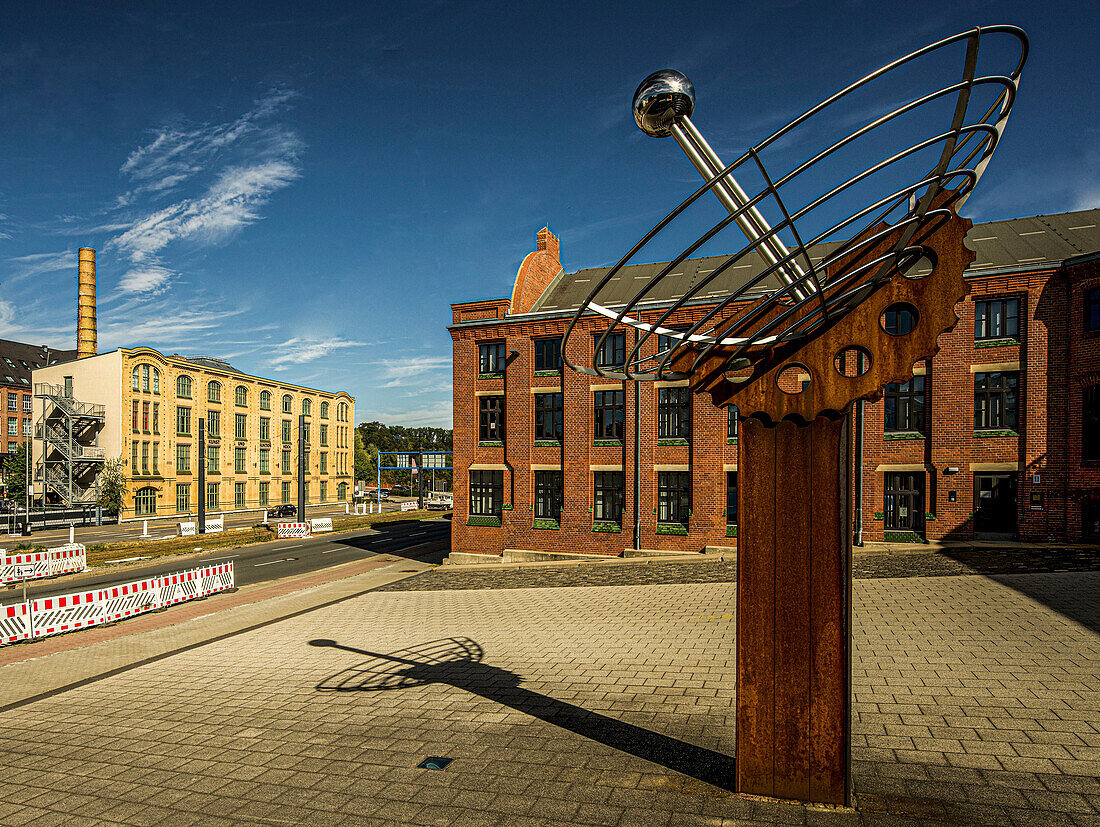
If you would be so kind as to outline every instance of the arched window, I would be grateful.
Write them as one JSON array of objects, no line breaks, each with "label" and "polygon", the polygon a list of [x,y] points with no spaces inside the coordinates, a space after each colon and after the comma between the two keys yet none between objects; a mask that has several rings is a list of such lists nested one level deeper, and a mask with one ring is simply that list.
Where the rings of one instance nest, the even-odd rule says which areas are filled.
[{"label": "arched window", "polygon": [[1093,385],[1083,389],[1082,398],[1082,461],[1087,462],[1100,461],[1100,385]]},{"label": "arched window", "polygon": [[260,396],[260,406],[261,410],[271,410],[271,393],[266,390],[262,390]]},{"label": "arched window", "polygon": [[282,398],[282,411],[285,413],[292,413],[292,399],[289,394],[285,394]]},{"label": "arched window", "polygon": [[340,421],[346,421],[347,413],[347,404],[342,402],[338,404],[337,413],[337,419]]},{"label": "arched window", "polygon": [[235,389],[235,404],[239,406],[247,406],[247,389],[243,386],[237,386]]},{"label": "arched window", "polygon": [[145,487],[135,492],[135,516],[147,516],[156,514],[157,502],[157,490],[151,487]]},{"label": "arched window", "polygon": [[132,387],[133,391],[140,391],[140,367],[135,366],[133,370],[132,383]]},{"label": "arched window", "polygon": [[153,367],[152,372],[152,392],[159,394],[160,390],[160,377],[159,370]]},{"label": "arched window", "polygon": [[149,365],[141,365],[141,390],[144,392],[148,392],[150,388],[150,369]]},{"label": "arched window", "polygon": [[302,401],[302,414],[306,416],[311,416],[311,400],[305,397]]},{"label": "arched window", "polygon": [[219,382],[215,381],[210,381],[208,384],[208,402],[215,403],[221,403],[221,386]]},{"label": "arched window", "polygon": [[329,403],[326,401],[322,401],[320,405],[320,417],[326,420],[329,416]]},{"label": "arched window", "polygon": [[345,501],[347,498],[348,485],[346,482],[342,482],[337,485],[337,501]]},{"label": "arched window", "polygon": [[185,375],[182,375],[177,378],[177,397],[190,399],[192,395],[192,381],[190,377]]}]

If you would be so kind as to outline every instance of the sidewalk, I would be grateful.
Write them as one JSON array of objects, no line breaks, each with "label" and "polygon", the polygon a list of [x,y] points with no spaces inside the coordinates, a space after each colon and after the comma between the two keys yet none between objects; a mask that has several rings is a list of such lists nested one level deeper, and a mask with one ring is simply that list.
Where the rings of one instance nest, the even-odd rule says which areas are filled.
[{"label": "sidewalk", "polygon": [[[0,687],[26,683],[37,690],[0,713],[0,824],[262,824],[681,825],[796,824],[818,825],[1041,824],[1096,825],[1100,815],[1100,572],[866,578],[854,582],[853,773],[857,810],[840,810],[741,798],[728,792],[733,744],[735,589],[731,581],[613,585],[622,572],[661,569],[669,580],[682,565],[667,562],[544,567],[585,576],[585,585],[510,588],[383,590],[431,582],[441,569],[395,582],[417,564],[401,559],[393,568],[372,570],[187,621],[0,668]],[[74,675],[118,662],[117,672],[60,693],[51,674],[61,666]],[[455,759],[443,771],[416,768],[429,755]]]}]

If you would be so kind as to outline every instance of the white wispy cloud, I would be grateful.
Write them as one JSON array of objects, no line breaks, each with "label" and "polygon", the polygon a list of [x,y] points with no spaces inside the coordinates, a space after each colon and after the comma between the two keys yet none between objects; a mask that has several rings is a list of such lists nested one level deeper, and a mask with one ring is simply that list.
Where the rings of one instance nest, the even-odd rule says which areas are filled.
[{"label": "white wispy cloud", "polygon": [[[119,171],[136,185],[119,196],[111,212],[129,214],[129,220],[107,224],[115,234],[106,244],[106,249],[116,251],[132,266],[121,277],[117,291],[127,295],[154,294],[168,290],[177,272],[165,262],[169,246],[180,241],[201,247],[224,243],[243,228],[262,219],[261,209],[273,195],[300,177],[299,156],[305,146],[293,130],[271,118],[285,109],[295,92],[276,88],[257,100],[249,111],[230,122],[160,129],[150,141],[131,152]],[[186,184],[200,192],[163,204],[163,197]]]},{"label": "white wispy cloud", "polygon": [[449,355],[445,357],[435,356],[412,356],[405,359],[382,360],[376,364],[381,371],[379,388],[389,388],[403,386],[422,382],[425,376],[445,370],[449,373],[452,367],[452,359]]},{"label": "white wispy cloud", "polygon": [[269,361],[275,371],[287,370],[289,365],[303,364],[317,360],[337,350],[364,346],[368,343],[345,339],[337,336],[321,339],[315,339],[295,337],[271,348],[279,354]]}]

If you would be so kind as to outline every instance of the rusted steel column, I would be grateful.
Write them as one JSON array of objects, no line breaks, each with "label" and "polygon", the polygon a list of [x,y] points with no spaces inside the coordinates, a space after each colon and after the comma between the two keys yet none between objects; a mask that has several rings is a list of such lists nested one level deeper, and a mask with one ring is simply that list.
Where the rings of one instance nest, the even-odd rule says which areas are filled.
[{"label": "rusted steel column", "polygon": [[822,416],[803,427],[786,420],[772,426],[752,417],[742,421],[739,445],[736,788],[738,792],[834,804],[849,803],[851,539],[847,479],[849,465],[848,416],[832,419]]}]

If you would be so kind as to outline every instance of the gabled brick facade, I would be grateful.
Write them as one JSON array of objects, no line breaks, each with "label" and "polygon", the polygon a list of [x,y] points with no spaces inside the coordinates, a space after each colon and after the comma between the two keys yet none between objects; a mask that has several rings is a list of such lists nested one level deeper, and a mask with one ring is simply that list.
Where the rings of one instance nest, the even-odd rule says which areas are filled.
[{"label": "gabled brick facade", "polygon": [[[572,311],[520,311],[515,304],[525,274],[521,269],[511,303],[507,299],[453,304],[455,500],[453,550],[500,556],[506,549],[614,555],[631,548],[694,551],[736,544],[736,516],[727,517],[727,484],[738,463],[736,435],[731,435],[727,410],[714,408],[707,395],[691,394],[691,433],[687,442],[657,438],[657,396],[667,383],[610,381],[563,369],[535,371],[535,340],[563,335]],[[853,525],[863,541],[973,538],[975,533],[1035,540],[1081,539],[1088,514],[1100,532],[1100,461],[1083,461],[1083,405],[1087,387],[1100,384],[1100,331],[1085,332],[1085,292],[1100,287],[1100,254],[1087,253],[1028,267],[988,267],[967,273],[970,295],[956,306],[959,324],[940,338],[940,353],[917,368],[926,383],[923,428],[884,430],[887,401],[868,403],[852,415],[854,501],[860,504]],[[975,379],[988,383],[1009,382],[1015,374],[1016,420],[1014,426],[976,427]],[[686,528],[658,521],[658,477],[663,471],[690,474],[691,502]],[[623,484],[621,529],[594,519],[594,473],[621,470]],[[1013,335],[975,337],[976,303],[1016,300],[1019,327]],[[623,393],[623,439],[612,442],[595,439],[593,395],[606,389]],[[534,439],[535,394],[563,392],[563,438],[559,444]],[[559,523],[534,518],[536,472],[561,469],[563,504]],[[502,483],[499,518],[471,515],[470,472],[499,472]],[[479,440],[479,401],[486,396],[504,397],[503,438]],[[607,320],[593,315],[570,337],[570,362],[591,362],[594,334],[607,328]],[[479,345],[500,342],[501,368],[488,374],[479,374]],[[700,318],[709,305],[685,308],[669,325],[679,327]],[[639,463],[635,462],[634,421],[635,393],[639,394]],[[636,466],[640,471],[640,496],[636,512],[632,485]],[[1012,400],[993,393],[992,407]],[[1006,496],[1015,488],[1016,498],[1009,509]],[[637,333],[625,331],[628,349]]]}]

